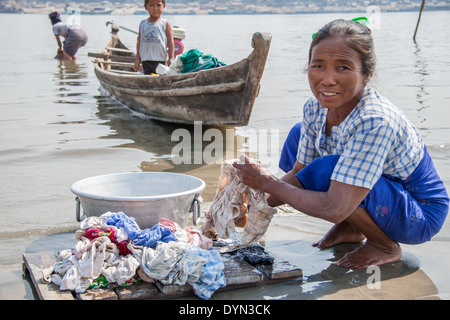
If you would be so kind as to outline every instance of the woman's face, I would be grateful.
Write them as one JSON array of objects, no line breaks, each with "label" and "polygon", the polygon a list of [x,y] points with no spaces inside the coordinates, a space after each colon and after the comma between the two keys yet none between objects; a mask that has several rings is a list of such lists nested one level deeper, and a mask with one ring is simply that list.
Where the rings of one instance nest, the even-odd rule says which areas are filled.
[{"label": "woman's face", "polygon": [[345,112],[346,114],[350,113],[359,101],[362,95],[366,80],[369,80],[370,76],[363,75],[362,70],[362,64],[359,53],[347,45],[345,41],[339,38],[328,38],[319,42],[312,50],[310,64],[308,70],[308,77],[310,86],[314,95],[322,106],[326,108]]}]

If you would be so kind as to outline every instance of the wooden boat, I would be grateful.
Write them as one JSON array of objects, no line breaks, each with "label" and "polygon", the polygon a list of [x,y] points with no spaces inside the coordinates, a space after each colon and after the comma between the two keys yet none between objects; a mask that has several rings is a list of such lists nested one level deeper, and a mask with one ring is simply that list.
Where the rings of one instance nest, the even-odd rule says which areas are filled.
[{"label": "wooden boat", "polygon": [[144,75],[133,71],[134,59],[135,54],[121,42],[118,36],[119,26],[112,25],[111,39],[103,51],[99,53],[89,53],[89,56],[94,57],[95,73],[101,85],[105,89],[117,99],[131,109],[147,115],[151,118],[172,123],[192,124],[196,121],[201,121],[202,125],[217,126],[247,126],[258,93],[271,41],[271,35],[267,33],[254,33],[252,40],[253,50],[249,56],[239,62],[222,67],[189,73],[165,76]]}]

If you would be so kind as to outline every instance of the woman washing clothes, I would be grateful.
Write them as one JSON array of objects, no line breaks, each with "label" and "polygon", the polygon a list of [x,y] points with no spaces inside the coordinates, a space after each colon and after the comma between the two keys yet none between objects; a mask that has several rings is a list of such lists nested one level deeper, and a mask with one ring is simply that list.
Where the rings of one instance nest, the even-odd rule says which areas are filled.
[{"label": "woman washing clothes", "polygon": [[[338,266],[356,269],[398,261],[403,254],[399,243],[418,244],[428,241],[441,229],[448,212],[449,198],[443,183],[437,173],[419,132],[400,110],[368,85],[375,70],[376,61],[373,39],[369,28],[357,22],[339,19],[328,23],[314,35],[309,51],[308,78],[313,95],[304,106],[302,123],[293,128],[285,144],[280,163],[288,163],[286,175],[280,179],[273,177],[265,167],[246,158],[233,164],[240,172],[242,182],[251,187],[267,193],[269,205],[276,206],[285,203],[308,215],[332,222],[334,226],[314,245],[321,249],[347,242],[360,242],[366,239],[365,243],[336,262]],[[297,155],[289,167],[289,160],[283,156]]]},{"label": "woman washing clothes", "polygon": [[[57,54],[55,58],[62,60],[76,60],[76,54],[80,47],[85,46],[88,40],[86,32],[82,29],[74,25],[70,25],[63,23],[58,12],[53,12],[49,14],[52,25],[53,32],[55,36],[58,46]],[[61,42],[60,36],[61,37],[65,38],[65,42]]]}]

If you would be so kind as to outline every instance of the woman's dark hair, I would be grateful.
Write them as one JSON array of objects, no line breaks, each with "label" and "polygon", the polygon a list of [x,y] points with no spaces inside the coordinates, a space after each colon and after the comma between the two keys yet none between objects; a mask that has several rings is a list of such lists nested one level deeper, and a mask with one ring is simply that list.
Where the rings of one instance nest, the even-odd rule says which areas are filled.
[{"label": "woman's dark hair", "polygon": [[331,37],[343,39],[347,44],[350,47],[359,53],[363,67],[362,71],[364,75],[374,75],[376,64],[376,58],[373,39],[369,28],[364,26],[357,22],[351,20],[337,19],[327,24],[316,33],[312,41],[309,52],[309,57],[308,66],[311,60],[312,50],[320,41]]},{"label": "woman's dark hair", "polygon": [[57,12],[53,12],[49,14],[49,17],[51,21],[52,25],[53,25],[59,22],[62,22],[60,16],[61,15]]}]

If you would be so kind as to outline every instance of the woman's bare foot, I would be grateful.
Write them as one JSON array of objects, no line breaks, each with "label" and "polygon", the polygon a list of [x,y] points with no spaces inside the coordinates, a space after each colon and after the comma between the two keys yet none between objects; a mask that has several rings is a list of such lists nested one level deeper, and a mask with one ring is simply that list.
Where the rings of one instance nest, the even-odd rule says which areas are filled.
[{"label": "woman's bare foot", "polygon": [[325,235],[321,240],[313,244],[313,246],[322,249],[328,248],[342,243],[349,243],[347,242],[354,243],[361,242],[366,238],[360,231],[353,227],[350,223],[344,221],[340,223],[333,226]]},{"label": "woman's bare foot", "polygon": [[397,261],[402,258],[402,251],[400,245],[394,241],[389,247],[379,247],[372,245],[368,240],[364,245],[351,252],[347,253],[345,256],[335,263],[337,266],[354,269],[362,269],[367,268],[370,266],[386,264],[387,263]]}]

